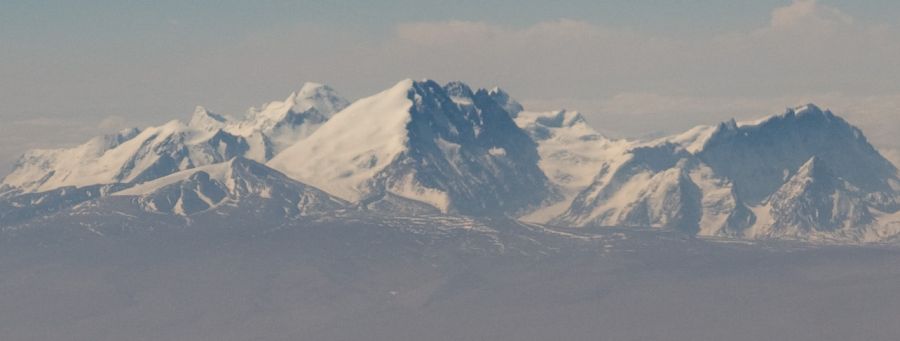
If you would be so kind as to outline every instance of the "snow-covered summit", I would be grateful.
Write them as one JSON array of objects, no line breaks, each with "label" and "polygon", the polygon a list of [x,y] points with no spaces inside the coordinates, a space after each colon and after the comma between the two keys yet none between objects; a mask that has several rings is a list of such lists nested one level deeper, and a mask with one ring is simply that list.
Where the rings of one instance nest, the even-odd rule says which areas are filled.
[{"label": "snow-covered summit", "polygon": [[553,222],[571,226],[627,226],[672,228],[697,231],[700,235],[764,238],[806,238],[816,234],[820,238],[871,240],[876,236],[890,235],[900,208],[897,170],[870,145],[861,131],[833,113],[810,104],[752,122],[727,121],[715,126],[700,126],[684,133],[646,142],[636,142],[620,155],[612,158],[623,162],[604,164],[593,180]]},{"label": "snow-covered summit", "polygon": [[841,118],[812,104],[808,104],[794,109],[789,109],[783,114],[772,116],[753,123],[723,124],[711,135],[697,155],[720,174],[734,180],[738,191],[748,201],[759,202],[779,188],[790,174],[814,156],[825,162],[838,174],[852,184],[868,191],[880,191],[890,187],[890,182],[896,180],[897,169],[870,144],[860,130]]},{"label": "snow-covered summit", "polygon": [[348,101],[343,98],[331,87],[317,83],[305,83],[300,90],[293,92],[283,101],[275,101],[265,104],[259,108],[251,108],[242,120],[232,122],[223,129],[233,134],[250,138],[257,137],[264,141],[266,150],[265,161],[295,142],[309,136],[334,114],[349,105]]},{"label": "snow-covered summit", "polygon": [[445,212],[485,213],[515,211],[542,200],[546,192],[546,178],[537,166],[539,157],[534,143],[513,121],[505,110],[483,89],[473,91],[465,84],[456,82],[443,86],[431,80],[414,81],[407,79],[380,93],[357,101],[336,115],[308,138],[297,143],[275,157],[269,164],[298,180],[314,185],[344,199],[366,204],[394,196],[426,203]]},{"label": "snow-covered summit", "polygon": [[215,130],[224,128],[230,123],[230,119],[222,115],[214,113],[202,106],[197,106],[188,124],[189,127],[201,130]]},{"label": "snow-covered summit", "polygon": [[198,130],[176,120],[157,127],[150,127],[141,131],[134,129],[92,139],[84,144],[72,148],[49,150],[35,150],[27,152],[20,158],[13,172],[4,178],[3,183],[25,192],[39,192],[67,186],[79,187],[100,184],[127,183],[140,183],[180,170],[224,161],[244,153],[249,149],[246,139],[217,130]]},{"label": "snow-covered summit", "polygon": [[786,108],[783,113],[770,115],[755,119],[749,120],[737,121],[733,119],[729,121],[720,124],[734,128],[746,126],[756,126],[774,119],[785,118],[789,116],[804,116],[808,115],[822,117],[838,117],[831,112],[832,111],[826,109],[824,110],[812,102],[805,104]]},{"label": "snow-covered summit", "polygon": [[293,101],[294,105],[292,109],[298,112],[313,109],[325,115],[330,115],[339,111],[349,105],[349,101],[343,98],[339,93],[329,86],[320,83],[308,82],[302,86],[300,90],[292,94],[289,98],[293,97]]},{"label": "snow-covered summit", "polygon": [[187,124],[175,119],[162,125],[143,129],[128,129],[115,134],[96,137],[81,145],[72,148],[37,150],[28,151],[17,162],[13,171],[3,179],[2,186],[23,193],[47,191],[67,186],[83,187],[92,185],[121,183],[136,184],[190,168],[222,162],[237,156],[242,156],[264,162],[285,147],[307,136],[337,111],[349,104],[328,86],[307,82],[301,89],[293,93],[284,101],[271,102],[260,109],[251,109],[245,117],[239,119],[213,112],[201,106],[196,107]]},{"label": "snow-covered summit", "polygon": [[321,116],[326,120],[333,114],[345,108],[349,103],[330,87],[317,83],[305,83],[300,90],[293,92],[283,101],[275,101],[265,104],[259,108],[252,108],[248,113],[248,123],[256,124],[259,130],[271,129],[285,120],[295,120]]},{"label": "snow-covered summit", "polygon": [[269,165],[299,180],[313,184],[339,197],[352,201],[358,200],[362,193],[356,187],[374,176],[391,162],[393,157],[406,150],[406,137],[404,132],[406,125],[410,119],[408,112],[413,103],[407,97],[413,80],[404,80],[389,89],[370,97],[358,100],[346,108],[307,139],[288,148],[270,161]]}]

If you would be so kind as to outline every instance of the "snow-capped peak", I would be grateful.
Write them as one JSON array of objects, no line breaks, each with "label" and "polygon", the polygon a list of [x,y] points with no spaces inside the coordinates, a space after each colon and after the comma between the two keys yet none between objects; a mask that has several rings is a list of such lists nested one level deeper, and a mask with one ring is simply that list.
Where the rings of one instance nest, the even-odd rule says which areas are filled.
[{"label": "snow-capped peak", "polygon": [[223,161],[236,156],[243,156],[264,162],[289,145],[308,136],[335,112],[349,104],[330,87],[316,83],[307,83],[299,90],[291,94],[285,101],[268,103],[262,110],[251,109],[245,117],[238,119],[215,113],[201,106],[196,107],[187,124],[179,120],[173,120],[161,125],[140,130],[131,130],[112,135],[94,138],[82,145],[66,149],[28,151],[19,161],[13,171],[3,179],[3,185],[24,192],[40,192],[66,186],[84,186],[102,184],[125,183],[134,184],[150,180],[181,170]]},{"label": "snow-capped peak", "polygon": [[733,128],[763,125],[768,122],[801,117],[805,117],[825,119],[836,118],[838,117],[829,110],[823,110],[818,106],[812,103],[805,104],[785,109],[784,113],[765,116],[757,119],[736,122],[727,124],[729,128]]},{"label": "snow-capped peak", "polygon": [[881,191],[890,186],[886,183],[896,177],[897,170],[875,150],[859,129],[827,110],[823,111],[813,104],[809,104],[751,123],[742,123],[719,129],[711,136],[697,154],[719,173],[734,180],[739,191],[748,202],[758,202],[778,189],[785,179],[785,172],[797,169],[811,157],[815,156],[828,164],[835,173],[854,185],[869,191]]},{"label": "snow-capped peak", "polygon": [[796,107],[787,109],[785,113],[779,116],[783,118],[786,117],[794,116],[800,119],[814,119],[827,120],[840,119],[829,110],[824,110],[812,103],[801,105]]},{"label": "snow-capped peak", "polygon": [[292,93],[283,101],[274,101],[266,104],[259,108],[251,108],[242,120],[229,120],[223,129],[232,134],[244,137],[251,141],[253,158],[262,161],[267,160],[292,144],[307,137],[326,121],[334,114],[348,106],[349,102],[341,97],[330,86],[310,82],[303,85],[299,90]]},{"label": "snow-capped peak", "polygon": [[[808,233],[826,233],[830,236],[858,240],[896,234],[896,217],[900,211],[900,193],[896,191],[897,170],[868,143],[862,132],[831,112],[811,103],[751,122],[726,121],[714,126],[700,126],[684,133],[647,142],[637,142],[618,158],[626,161],[617,165],[611,162],[598,170],[593,184],[581,192],[564,213],[552,221],[572,225],[624,225],[645,226],[655,221],[649,218],[683,213],[696,218],[702,234],[759,237],[803,236]],[[652,193],[658,200],[643,201],[632,198],[635,193]],[[540,148],[548,148],[555,139],[542,136]],[[687,176],[668,178],[679,169]],[[546,116],[545,121],[558,120],[557,116]],[[573,148],[562,148],[570,153]]]},{"label": "snow-capped peak", "polygon": [[269,161],[269,165],[300,181],[312,184],[336,196],[352,201],[359,200],[366,188],[360,188],[369,179],[385,167],[400,153],[406,150],[405,143],[407,138],[404,132],[407,124],[410,120],[409,110],[413,103],[408,97],[414,81],[406,78],[383,92],[356,101],[343,110],[306,139],[289,147]]},{"label": "snow-capped peak", "polygon": [[215,130],[223,128],[228,124],[229,119],[224,116],[212,112],[201,106],[197,106],[195,109],[190,121],[188,125],[193,128],[204,130]]},{"label": "snow-capped peak", "polygon": [[276,124],[290,114],[322,115],[326,118],[348,106],[349,102],[340,96],[331,88],[323,84],[307,82],[303,85],[300,90],[293,92],[283,101],[275,101],[265,104],[259,109],[252,109],[248,115],[251,120],[255,120],[258,125],[272,125]]},{"label": "snow-capped peak", "polygon": [[[812,103],[807,103],[807,104],[795,107],[795,108],[791,110],[798,114],[809,113],[823,113],[823,111],[823,110],[819,108],[819,107]],[[826,110],[825,112],[826,112],[830,113],[831,112]]]},{"label": "snow-capped peak", "polygon": [[323,84],[312,82],[306,82],[299,90],[291,94],[285,102],[291,104],[293,112],[302,112],[310,109],[314,109],[322,115],[329,116],[341,110],[347,106],[349,102],[339,95],[335,90],[328,86]]},{"label": "snow-capped peak", "polygon": [[863,229],[873,222],[874,218],[870,210],[871,202],[855,187],[847,183],[835,175],[825,161],[818,157],[810,157],[780,189],[772,194],[765,207],[769,207],[768,220],[761,220],[747,232],[756,236],[784,236],[797,237],[816,232],[829,232],[849,228],[841,233],[860,236]]},{"label": "snow-capped peak", "polygon": [[506,112],[483,90],[473,92],[463,83],[452,83],[442,86],[431,80],[414,81],[407,79],[380,93],[357,101],[336,115],[308,138],[293,145],[271,160],[269,164],[300,181],[312,184],[346,200],[369,203],[391,196],[422,202],[444,211],[490,211],[493,207],[495,214],[507,209],[519,208],[534,197],[510,196],[510,192],[524,190],[541,191],[546,180],[536,165],[538,159],[534,143],[515,124]]},{"label": "snow-capped peak", "polygon": [[[66,149],[29,151],[21,158],[15,170],[4,179],[4,183],[27,192],[41,192],[67,186],[84,186],[122,183],[135,184],[150,180],[181,170],[223,161],[246,152],[248,148],[246,140],[227,133],[220,129],[201,130],[187,125],[178,120],[172,120],[160,126],[147,128],[141,131],[131,130],[114,135],[93,139],[79,146]],[[212,116],[205,116],[213,121]]]}]

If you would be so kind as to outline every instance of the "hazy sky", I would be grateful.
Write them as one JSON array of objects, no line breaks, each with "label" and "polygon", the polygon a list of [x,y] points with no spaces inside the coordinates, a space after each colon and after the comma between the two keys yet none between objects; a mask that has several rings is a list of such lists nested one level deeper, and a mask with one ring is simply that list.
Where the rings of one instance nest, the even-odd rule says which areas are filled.
[{"label": "hazy sky", "polygon": [[892,157],[900,156],[900,31],[900,1],[763,0],[757,1],[569,1],[565,4],[543,1],[190,1],[75,1],[3,0],[0,4],[0,173],[4,174],[18,154],[28,148],[70,145],[126,126],[156,124],[175,118],[187,118],[197,104],[215,111],[239,115],[251,106],[282,98],[306,81],[327,82],[351,100],[377,92],[404,78],[462,80],[479,87],[500,85],[531,109],[569,108],[583,111],[596,128],[614,136],[635,136],[677,131],[696,124],[713,123],[733,117],[750,118],[783,111],[785,107],[812,101],[846,116]]}]

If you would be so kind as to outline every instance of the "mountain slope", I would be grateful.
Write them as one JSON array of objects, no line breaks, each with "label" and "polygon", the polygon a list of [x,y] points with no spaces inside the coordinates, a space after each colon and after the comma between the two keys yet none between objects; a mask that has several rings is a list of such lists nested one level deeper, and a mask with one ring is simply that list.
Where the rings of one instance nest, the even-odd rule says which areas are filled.
[{"label": "mountain slope", "polygon": [[644,227],[676,229],[693,234],[699,233],[718,235],[723,231],[742,227],[747,212],[735,196],[728,181],[718,177],[705,165],[680,146],[672,143],[665,143],[657,145],[641,145],[627,151],[618,163],[605,165],[592,184],[576,196],[569,208],[552,222],[556,224],[574,226],[611,226]]},{"label": "mountain slope", "polygon": [[331,114],[347,105],[347,101],[341,98],[329,87],[314,83],[306,83],[300,91],[291,94],[284,102],[272,102],[259,109],[252,109],[245,118],[239,120],[211,112],[202,107],[197,107],[188,124],[175,120],[160,126],[143,129],[128,129],[115,134],[97,137],[73,148],[28,151],[17,162],[13,171],[3,179],[2,185],[20,193],[38,193],[69,186],[81,187],[104,184],[135,184],[154,179],[182,170],[226,161],[239,155],[264,162],[284,147],[308,135],[329,118]]},{"label": "mountain slope", "polygon": [[864,191],[879,192],[900,189],[896,168],[871,146],[861,131],[829,111],[824,111],[812,104],[808,104],[757,122],[742,124],[731,122],[721,124],[716,132],[710,137],[697,155],[719,174],[734,180],[737,191],[749,202],[759,202],[776,191],[792,173],[814,156],[829,165],[836,174]]},{"label": "mountain slope", "polygon": [[4,178],[4,183],[25,192],[41,192],[67,186],[80,187],[101,184],[126,183],[138,183],[154,179],[176,171],[224,161],[244,153],[250,148],[245,138],[232,135],[220,130],[201,131],[193,129],[178,121],[172,121],[161,126],[147,128],[142,131],[130,130],[114,135],[95,138],[84,144],[71,149],[41,150],[28,151],[19,161],[14,171]]},{"label": "mountain slope", "polygon": [[540,202],[550,193],[546,178],[537,165],[539,159],[534,142],[515,124],[506,111],[484,90],[472,91],[463,83],[450,83],[443,87],[430,80],[420,81],[404,80],[384,92],[359,100],[337,114],[308,138],[295,144],[274,158],[268,164],[299,180],[316,186],[346,200],[369,204],[391,195],[426,203],[444,212],[456,212],[472,214],[494,214],[517,211]]},{"label": "mountain slope", "polygon": [[240,136],[249,137],[259,134],[266,139],[267,147],[265,159],[256,159],[260,161],[267,160],[287,147],[311,134],[334,114],[349,105],[348,101],[343,98],[333,89],[326,85],[308,82],[304,84],[300,90],[292,93],[283,101],[276,101],[268,103],[259,108],[250,109],[243,120],[229,122],[223,127],[228,132]]},{"label": "mountain slope", "polygon": [[[621,156],[632,143],[624,140],[609,140],[589,126],[581,114],[574,111],[561,110],[548,112],[538,112],[520,111],[515,119],[517,125],[527,132],[538,145],[538,152],[541,158],[539,166],[561,195],[558,201],[550,201],[546,206],[525,215],[520,219],[531,222],[544,223],[563,212],[572,202],[577,194],[591,184],[598,170],[617,162],[617,158]],[[501,100],[512,101],[505,95]]]},{"label": "mountain slope", "polygon": [[897,169],[870,145],[861,131],[836,115],[810,104],[753,122],[728,121],[716,126],[700,126],[680,134],[647,141],[609,140],[593,130],[579,113],[573,111],[529,112],[500,88],[471,90],[465,83],[404,80],[384,91],[350,104],[325,85],[308,83],[283,101],[271,102],[237,119],[198,107],[187,124],[180,121],[98,137],[74,148],[28,151],[0,185],[0,223],[17,223],[62,212],[99,218],[150,212],[173,219],[232,214],[275,221],[353,207],[362,215],[377,211],[433,218],[441,214],[479,216],[514,216],[523,221],[574,227],[601,226],[666,229],[704,236],[767,238],[833,239],[871,241],[895,238],[900,232],[900,176]]},{"label": "mountain slope", "polygon": [[347,203],[310,186],[297,182],[274,170],[254,161],[240,157],[236,157],[230,161],[186,170],[127,189],[112,194],[112,200],[124,197],[133,197],[142,208],[150,212],[187,216],[219,208],[227,208],[241,207],[269,211],[273,214],[269,219],[275,219],[335,211],[346,207]]},{"label": "mountain slope", "polygon": [[124,187],[120,183],[110,185],[93,185],[81,187],[68,186],[42,192],[26,193],[7,192],[0,194],[0,226],[16,224],[48,215],[86,201],[93,200],[103,197]]},{"label": "mountain slope", "polygon": [[668,228],[695,231],[700,235],[760,238],[807,238],[814,234],[832,239],[872,240],[899,233],[895,227],[900,204],[897,170],[870,145],[859,130],[829,111],[824,111],[810,104],[751,123],[725,122],[716,127],[702,126],[681,134],[645,143],[637,143],[618,158],[625,161],[613,166],[603,166],[590,186],[576,196],[569,208],[551,222],[571,226],[622,226]]},{"label": "mountain slope", "polygon": [[744,236],[756,238],[794,238],[813,239],[843,237],[861,240],[875,241],[885,236],[900,233],[900,228],[890,226],[899,222],[895,217],[882,217],[879,222],[878,211],[869,194],[836,175],[824,161],[817,157],[812,157],[797,170],[795,174],[767,199],[766,203],[755,209],[760,215],[753,227],[744,232]]}]

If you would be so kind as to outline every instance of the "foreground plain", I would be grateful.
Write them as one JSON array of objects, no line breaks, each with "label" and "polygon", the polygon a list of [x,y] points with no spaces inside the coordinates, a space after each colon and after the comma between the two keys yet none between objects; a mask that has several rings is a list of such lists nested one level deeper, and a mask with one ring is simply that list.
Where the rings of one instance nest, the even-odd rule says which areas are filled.
[{"label": "foreground plain", "polygon": [[900,249],[886,246],[828,246],[781,242],[739,242],[691,238],[677,233],[610,229],[554,230],[509,222],[492,222],[490,229],[465,221],[447,221],[442,229],[410,222],[403,224],[338,223],[321,221],[276,227],[196,228],[147,231],[95,231],[49,227],[7,235],[0,250],[0,335],[9,340],[571,340],[895,340],[900,333],[900,294]]}]

